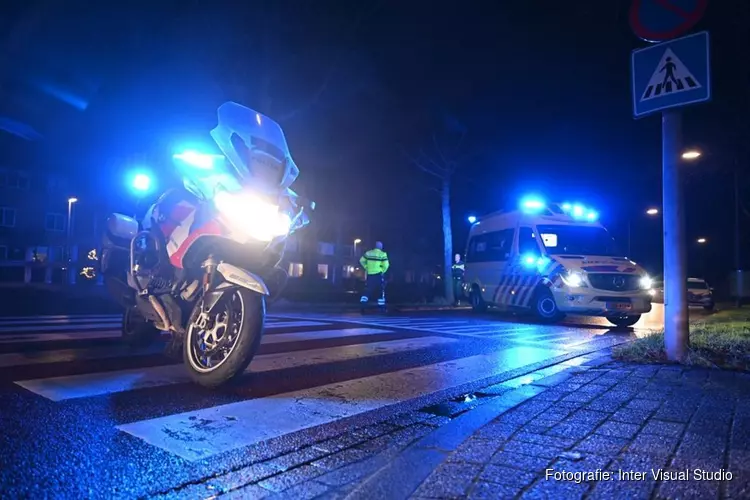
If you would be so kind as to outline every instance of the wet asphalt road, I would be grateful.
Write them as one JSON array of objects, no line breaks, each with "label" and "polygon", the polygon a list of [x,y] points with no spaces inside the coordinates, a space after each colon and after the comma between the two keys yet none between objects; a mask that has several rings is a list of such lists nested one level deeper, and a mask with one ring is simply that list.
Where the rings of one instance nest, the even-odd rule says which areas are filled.
[{"label": "wet asphalt road", "polygon": [[260,353],[251,366],[251,373],[234,386],[211,391],[187,383],[184,369],[160,355],[161,345],[130,352],[117,343],[119,318],[113,316],[0,318],[0,490],[5,498],[138,498],[167,491],[247,464],[346,431],[352,425],[377,421],[407,407],[412,410],[433,402],[430,395],[452,393],[502,373],[580,349],[596,350],[627,341],[640,332],[659,327],[661,306],[655,304],[655,311],[632,330],[613,331],[599,318],[577,318],[560,325],[538,325],[526,319],[492,314],[477,316],[468,311],[457,311],[387,315],[284,314],[270,317]]}]

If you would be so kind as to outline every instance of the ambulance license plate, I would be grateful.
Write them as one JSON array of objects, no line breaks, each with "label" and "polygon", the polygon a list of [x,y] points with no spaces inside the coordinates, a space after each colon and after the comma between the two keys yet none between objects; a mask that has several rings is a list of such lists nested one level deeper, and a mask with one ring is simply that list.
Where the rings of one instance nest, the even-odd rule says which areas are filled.
[{"label": "ambulance license plate", "polygon": [[614,310],[630,310],[632,309],[632,305],[631,303],[621,302],[609,302],[611,303],[607,303],[607,309]]}]

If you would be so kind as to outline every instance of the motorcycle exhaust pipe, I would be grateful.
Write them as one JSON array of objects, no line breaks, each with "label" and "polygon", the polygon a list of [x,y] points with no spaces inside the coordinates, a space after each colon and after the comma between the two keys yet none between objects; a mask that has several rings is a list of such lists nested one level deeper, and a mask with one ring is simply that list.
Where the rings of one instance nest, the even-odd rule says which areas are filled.
[{"label": "motorcycle exhaust pipe", "polygon": [[175,331],[175,329],[168,317],[165,310],[162,305],[155,296],[149,294],[148,298],[149,302],[162,321],[166,329],[170,331]]}]

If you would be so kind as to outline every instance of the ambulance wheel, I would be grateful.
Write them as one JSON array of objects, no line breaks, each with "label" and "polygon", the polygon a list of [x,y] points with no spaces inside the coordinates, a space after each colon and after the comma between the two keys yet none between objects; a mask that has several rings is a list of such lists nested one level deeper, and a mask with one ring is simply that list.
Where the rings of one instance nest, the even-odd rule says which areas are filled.
[{"label": "ambulance wheel", "polygon": [[487,308],[487,304],[483,300],[481,293],[478,287],[476,285],[471,289],[470,299],[471,305],[474,312],[485,312]]},{"label": "ambulance wheel", "polygon": [[564,313],[560,312],[552,294],[547,288],[539,288],[535,294],[532,306],[532,309],[536,317],[540,320],[546,323],[553,323],[561,320],[565,317]]},{"label": "ambulance wheel", "polygon": [[607,320],[611,323],[618,327],[630,327],[634,325],[641,319],[641,315],[628,315],[626,316],[607,316]]}]

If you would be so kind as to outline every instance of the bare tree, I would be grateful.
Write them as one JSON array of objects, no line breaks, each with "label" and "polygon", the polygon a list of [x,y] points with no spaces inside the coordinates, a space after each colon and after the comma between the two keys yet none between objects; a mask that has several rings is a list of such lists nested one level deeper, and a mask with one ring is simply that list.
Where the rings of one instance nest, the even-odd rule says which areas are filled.
[{"label": "bare tree", "polygon": [[413,156],[409,156],[411,163],[420,170],[430,176],[435,184],[431,188],[440,195],[443,239],[443,280],[445,299],[452,303],[454,299],[452,273],[453,253],[452,242],[451,199],[451,191],[455,174],[466,161],[466,145],[467,127],[453,116],[444,116],[440,127],[433,132],[428,143]]}]

